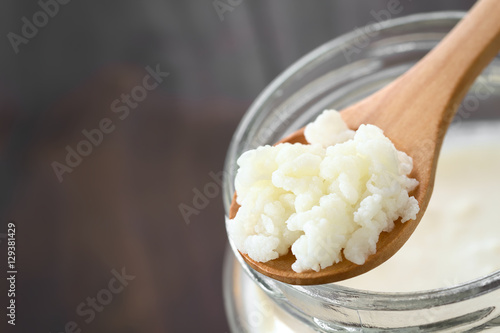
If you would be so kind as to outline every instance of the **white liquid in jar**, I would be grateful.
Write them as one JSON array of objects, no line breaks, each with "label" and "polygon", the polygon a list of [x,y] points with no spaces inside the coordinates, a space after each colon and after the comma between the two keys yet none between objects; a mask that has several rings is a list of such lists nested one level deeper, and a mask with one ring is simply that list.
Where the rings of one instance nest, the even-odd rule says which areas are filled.
[{"label": "white liquid in jar", "polygon": [[449,287],[482,277],[500,269],[500,124],[482,124],[477,126],[463,124],[459,129],[450,130],[440,156],[432,198],[422,220],[408,242],[387,262],[363,275],[337,283],[341,285],[364,290],[388,292],[409,292]]},{"label": "white liquid in jar", "polygon": [[[399,252],[381,266],[365,274],[338,284],[358,289],[386,292],[408,292],[450,287],[482,277],[500,269],[500,216],[497,212],[500,208],[500,121],[490,124],[463,124],[458,128],[450,129],[442,149],[433,196],[424,217],[410,239]],[[313,328],[297,320],[278,306],[254,283],[239,269],[244,287],[240,290],[244,303],[244,315],[248,332],[278,332],[282,333],[303,332],[316,332]]]}]

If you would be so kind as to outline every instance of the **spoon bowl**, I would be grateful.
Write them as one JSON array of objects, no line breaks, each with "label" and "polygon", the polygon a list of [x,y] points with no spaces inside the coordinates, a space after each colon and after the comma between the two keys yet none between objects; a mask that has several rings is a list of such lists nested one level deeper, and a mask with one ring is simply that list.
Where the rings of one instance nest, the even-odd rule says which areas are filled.
[{"label": "spoon bowl", "polygon": [[[496,0],[483,0],[478,2],[463,20],[447,35],[443,41],[410,70],[391,83],[374,94],[340,112],[349,127],[355,130],[362,124],[373,124],[384,130],[384,134],[391,139],[397,149],[405,152],[414,159],[414,167],[410,177],[419,180],[419,186],[411,193],[418,201],[420,209],[416,219],[402,223],[396,220],[394,229],[390,233],[381,232],[377,245],[377,252],[367,258],[363,265],[357,265],[345,259],[338,263],[317,272],[313,271],[298,273],[290,269],[295,259],[291,252],[274,260],[263,263],[254,261],[245,254],[241,254],[246,262],[254,269],[270,277],[286,283],[305,285],[335,282],[356,276],[375,268],[395,254],[413,233],[425,211],[431,196],[439,151],[445,134],[460,102],[475,79],[500,50],[500,3]],[[302,129],[279,142],[301,143],[307,144]],[[235,200],[236,193],[230,208],[229,217],[234,218],[239,207]]]}]

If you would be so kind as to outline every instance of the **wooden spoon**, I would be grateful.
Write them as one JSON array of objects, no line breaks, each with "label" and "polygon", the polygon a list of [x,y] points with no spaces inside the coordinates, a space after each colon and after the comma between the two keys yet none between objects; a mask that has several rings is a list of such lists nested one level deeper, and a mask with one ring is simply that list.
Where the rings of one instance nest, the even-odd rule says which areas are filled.
[{"label": "wooden spoon", "polygon": [[[311,271],[300,273],[295,272],[290,268],[295,259],[291,252],[274,260],[263,263],[254,261],[245,254],[241,255],[251,267],[265,275],[286,283],[304,285],[330,283],[353,277],[369,271],[384,262],[397,252],[408,239],[415,229],[427,207],[432,192],[438,156],[444,136],[460,102],[476,78],[500,50],[500,0],[479,0],[470,11],[439,44],[411,69],[391,83],[372,95],[345,109],[341,113],[343,119],[351,129],[356,129],[362,124],[373,124],[384,130],[384,134],[392,140],[398,150],[404,151],[413,158],[414,166],[411,176],[419,181],[419,185],[412,194],[418,200],[420,211],[416,219],[401,223],[398,219],[392,232],[382,232],[377,245],[377,252],[369,257],[363,265],[357,265],[345,259],[338,263],[317,272]],[[279,142],[298,142],[306,144],[303,128]],[[228,217],[234,218],[239,207],[234,196]]]}]

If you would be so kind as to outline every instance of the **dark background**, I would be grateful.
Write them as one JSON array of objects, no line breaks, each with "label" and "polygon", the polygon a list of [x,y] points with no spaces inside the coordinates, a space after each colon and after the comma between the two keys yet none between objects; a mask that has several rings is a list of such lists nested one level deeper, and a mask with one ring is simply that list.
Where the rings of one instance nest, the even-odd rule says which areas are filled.
[{"label": "dark background", "polygon": [[[64,332],[66,324],[72,321],[84,332],[229,332],[222,302],[222,258],[226,243],[220,186],[210,185],[214,197],[200,203],[195,213],[183,218],[179,207],[194,206],[195,192],[214,182],[209,173],[221,171],[227,147],[237,124],[252,101],[269,82],[297,59],[328,40],[385,16],[398,17],[414,13],[442,10],[467,10],[474,1],[415,1],[237,0],[205,1],[199,0],[89,1],[73,0],[59,7],[58,12],[15,52],[8,37],[9,32],[22,36],[23,16],[33,23],[33,17],[42,7],[35,1],[1,0],[0,7],[0,232],[0,320],[1,332]],[[103,118],[109,118],[115,128],[70,172],[64,173],[60,183],[53,169],[54,160],[64,165],[68,146],[74,150],[84,138],[82,131],[96,129]],[[122,120],[112,110],[111,103],[142,84],[148,66],[170,74]],[[9,219],[16,222],[16,327],[8,326],[5,314],[7,303],[7,243],[5,235]],[[104,296],[114,273],[123,269],[134,278],[86,323],[90,315],[80,316],[76,308],[89,297]],[[397,13],[387,11],[393,5]]]}]

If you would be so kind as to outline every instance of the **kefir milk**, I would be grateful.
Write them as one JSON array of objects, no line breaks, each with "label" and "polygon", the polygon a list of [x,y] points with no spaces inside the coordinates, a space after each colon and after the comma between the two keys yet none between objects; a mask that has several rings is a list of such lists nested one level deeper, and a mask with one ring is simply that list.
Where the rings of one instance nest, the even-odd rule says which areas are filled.
[{"label": "kefir milk", "polygon": [[[433,196],[421,222],[407,243],[387,262],[363,275],[336,284],[371,291],[390,292],[408,292],[450,287],[488,275],[500,269],[500,156],[500,122],[494,123],[463,124],[449,130],[441,152]],[[245,316],[248,320],[249,332],[278,332],[282,333],[303,332],[316,332],[295,318],[278,306],[255,284],[245,276],[246,287],[241,290],[243,294]]]}]

